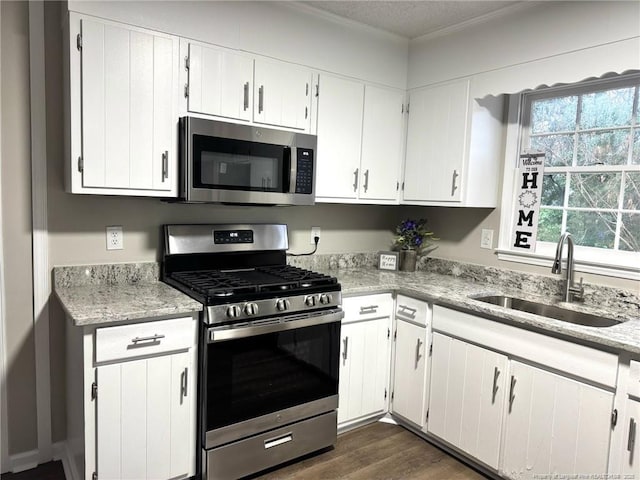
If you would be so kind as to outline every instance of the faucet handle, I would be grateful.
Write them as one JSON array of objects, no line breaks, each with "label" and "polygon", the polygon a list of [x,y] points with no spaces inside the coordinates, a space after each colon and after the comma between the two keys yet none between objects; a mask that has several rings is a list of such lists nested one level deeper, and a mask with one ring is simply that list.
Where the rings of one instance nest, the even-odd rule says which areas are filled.
[{"label": "faucet handle", "polygon": [[579,300],[583,300],[584,295],[583,278],[584,277],[580,277],[579,283],[578,286],[572,286],[568,289],[573,295],[574,298]]}]

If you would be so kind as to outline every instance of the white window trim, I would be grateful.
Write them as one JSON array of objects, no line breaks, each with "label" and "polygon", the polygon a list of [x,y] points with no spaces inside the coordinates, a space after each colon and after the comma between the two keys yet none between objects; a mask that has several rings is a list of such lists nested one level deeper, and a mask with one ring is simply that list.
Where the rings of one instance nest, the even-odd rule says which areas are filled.
[{"label": "white window trim", "polygon": [[[512,249],[511,242],[515,211],[515,179],[519,147],[520,119],[523,101],[523,94],[509,95],[508,101],[509,105],[508,110],[502,195],[501,207],[499,245],[497,251],[498,259],[513,262],[547,267],[551,270],[556,245],[548,242],[536,242],[535,252],[525,252]],[[576,246],[574,258],[576,271],[586,273],[636,280],[640,280],[640,252],[609,251],[600,249]]]}]

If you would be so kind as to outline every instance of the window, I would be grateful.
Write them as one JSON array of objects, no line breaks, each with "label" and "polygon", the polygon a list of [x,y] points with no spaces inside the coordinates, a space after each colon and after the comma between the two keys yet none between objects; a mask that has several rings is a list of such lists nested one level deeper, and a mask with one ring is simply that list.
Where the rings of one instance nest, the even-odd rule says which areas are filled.
[{"label": "window", "polygon": [[631,75],[612,80],[598,81],[522,94],[519,134],[519,152],[542,151],[546,154],[536,249],[537,256],[549,256],[562,232],[570,231],[580,252],[576,257],[584,263],[616,265],[637,270],[640,262],[640,156],[640,75]]}]

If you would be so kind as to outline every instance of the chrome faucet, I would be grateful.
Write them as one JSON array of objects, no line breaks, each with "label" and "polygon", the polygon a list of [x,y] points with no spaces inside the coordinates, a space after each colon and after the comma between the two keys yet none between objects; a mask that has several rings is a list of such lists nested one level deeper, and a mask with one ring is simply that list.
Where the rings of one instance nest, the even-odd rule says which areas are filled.
[{"label": "chrome faucet", "polygon": [[574,260],[573,256],[574,252],[574,243],[571,234],[568,232],[564,232],[558,241],[556,253],[551,272],[555,274],[561,274],[562,270],[562,256],[563,246],[566,240],[567,246],[567,257],[565,295],[565,302],[571,302],[575,299],[582,300],[584,293],[584,289],[582,285],[582,277],[578,286],[573,285],[574,275]]}]

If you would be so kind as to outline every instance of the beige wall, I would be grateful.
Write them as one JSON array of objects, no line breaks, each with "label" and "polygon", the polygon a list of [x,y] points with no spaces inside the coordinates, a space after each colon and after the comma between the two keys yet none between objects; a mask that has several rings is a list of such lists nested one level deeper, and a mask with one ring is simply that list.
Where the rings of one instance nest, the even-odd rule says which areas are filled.
[{"label": "beige wall", "polygon": [[25,2],[0,2],[2,27],[1,71],[2,75],[2,173],[2,207],[5,286],[5,339],[7,362],[7,377],[9,453],[14,454],[37,448],[35,372],[35,360],[32,312],[31,212],[29,80],[28,8]]},{"label": "beige wall", "polygon": [[[165,223],[210,222],[283,222],[289,225],[292,251],[309,250],[310,226],[320,226],[323,230],[319,253],[375,251],[390,248],[393,227],[404,217],[428,217],[431,227],[441,239],[433,256],[547,274],[547,270],[498,261],[494,252],[479,248],[481,228],[494,229],[496,243],[499,226],[499,210],[348,205],[318,205],[311,207],[243,207],[167,204],[155,199],[70,195],[63,191],[62,47],[60,25],[60,4],[45,1],[46,30],[47,145],[49,186],[49,266],[75,264],[155,260],[161,257],[161,225]],[[35,376],[31,308],[31,283],[29,153],[28,49],[27,3],[0,2],[2,9],[2,208],[7,279],[12,279],[7,286],[7,346],[9,362],[10,453],[24,452],[36,448]],[[56,301],[52,300],[50,306],[52,421],[53,441],[65,439],[64,376],[64,317]],[[107,251],[105,247],[105,225],[124,226],[124,251]],[[602,277],[585,277],[598,283],[637,289],[637,283]]]}]

